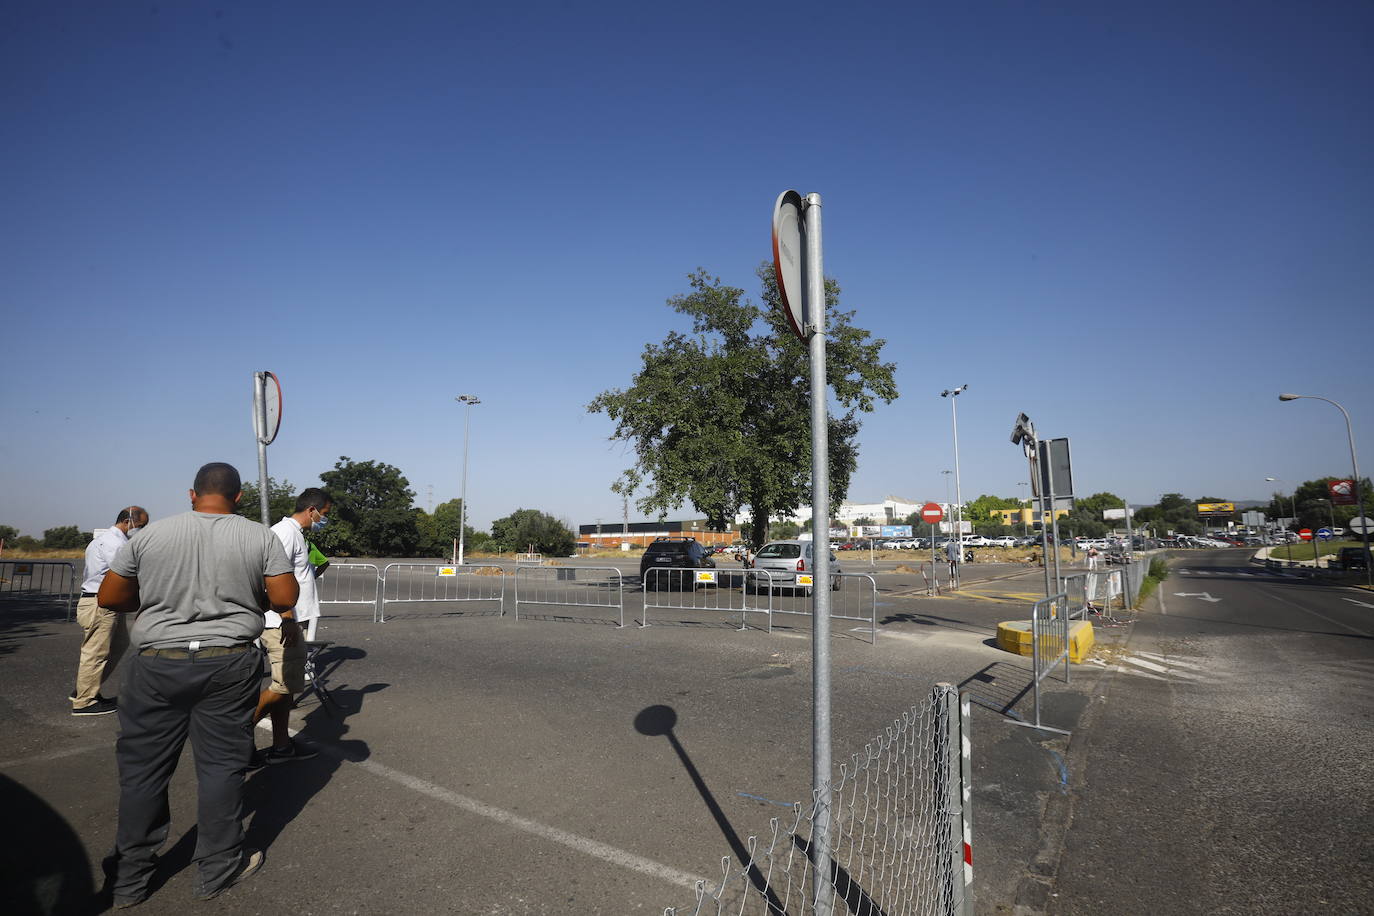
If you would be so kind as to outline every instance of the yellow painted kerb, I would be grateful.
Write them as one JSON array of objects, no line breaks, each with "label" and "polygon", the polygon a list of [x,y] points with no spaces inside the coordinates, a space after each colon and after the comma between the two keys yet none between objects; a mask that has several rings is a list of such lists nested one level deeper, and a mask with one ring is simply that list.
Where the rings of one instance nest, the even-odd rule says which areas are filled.
[{"label": "yellow painted kerb", "polygon": [[[1018,655],[1027,656],[1032,655],[1031,621],[1007,621],[998,624],[997,641],[999,648]],[[1086,620],[1070,621],[1069,629],[1070,637],[1070,646],[1069,657],[1072,662],[1081,663],[1093,647],[1095,639],[1094,631],[1091,622]]]}]

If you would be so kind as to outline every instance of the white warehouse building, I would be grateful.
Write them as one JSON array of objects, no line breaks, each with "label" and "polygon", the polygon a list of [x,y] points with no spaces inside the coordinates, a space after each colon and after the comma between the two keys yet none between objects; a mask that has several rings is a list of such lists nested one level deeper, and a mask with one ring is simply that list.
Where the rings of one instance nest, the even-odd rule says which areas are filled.
[{"label": "white warehouse building", "polygon": [[[902,522],[911,514],[919,512],[923,504],[896,496],[888,496],[883,501],[875,503],[857,503],[845,501],[832,508],[832,519],[849,525],[862,518],[870,519],[874,525],[886,525]],[[804,506],[791,516],[774,516],[773,521],[788,521],[801,524],[811,519],[812,507]],[[751,518],[748,512],[737,514],[736,524],[749,522]],[[940,503],[948,517],[951,508],[948,504]]]}]

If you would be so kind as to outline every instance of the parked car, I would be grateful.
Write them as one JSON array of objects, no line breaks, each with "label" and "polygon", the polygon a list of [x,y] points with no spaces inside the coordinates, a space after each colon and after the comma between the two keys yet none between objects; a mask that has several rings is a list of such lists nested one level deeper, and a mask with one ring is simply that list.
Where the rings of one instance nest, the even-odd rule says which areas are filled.
[{"label": "parked car", "polygon": [[1370,561],[1370,554],[1362,547],[1342,547],[1330,565],[1346,571],[1367,569]]},{"label": "parked car", "polygon": [[717,564],[707,556],[707,549],[691,537],[661,537],[654,540],[646,549],[640,560],[640,578],[645,590],[652,589],[690,586],[695,589],[695,581],[687,574],[660,573],[650,576],[649,569],[713,569]]},{"label": "parked car", "polygon": [[1010,536],[995,537],[990,539],[990,546],[1003,547],[1012,547],[1016,546],[1017,538]]},{"label": "parked car", "polygon": [[[765,581],[771,582],[774,587],[785,587],[803,590],[808,596],[812,591],[809,572],[814,568],[813,541],[780,540],[766,543],[754,556],[751,567],[755,569],[767,570],[771,577]],[[839,590],[843,581],[838,577],[843,571],[836,561],[837,557],[831,553],[831,590]],[[761,576],[756,585],[766,585]]]}]

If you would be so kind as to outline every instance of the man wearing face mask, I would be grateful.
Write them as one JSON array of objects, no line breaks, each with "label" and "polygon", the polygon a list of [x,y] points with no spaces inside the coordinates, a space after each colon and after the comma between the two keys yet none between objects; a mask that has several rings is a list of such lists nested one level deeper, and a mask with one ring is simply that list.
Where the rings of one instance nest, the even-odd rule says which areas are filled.
[{"label": "man wearing face mask", "polygon": [[297,497],[294,514],[282,519],[270,529],[281,542],[299,585],[299,598],[293,610],[280,613],[267,612],[262,639],[271,667],[271,683],[260,695],[254,722],[270,715],[273,739],[272,747],[259,752],[254,764],[276,764],[315,757],[318,751],[292,740],[288,730],[292,698],[304,691],[304,669],[306,656],[302,627],[309,627],[313,636],[314,624],[320,613],[314,566],[310,561],[310,546],[303,535],[306,530],[321,530],[327,522],[332,503],[329,493],[318,488],[308,488]]},{"label": "man wearing face mask", "polygon": [[128,618],[97,604],[97,592],[115,554],[139,529],[148,523],[148,514],[139,506],[129,506],[118,513],[116,523],[93,539],[86,549],[82,593],[77,606],[77,620],[84,631],[76,678],[76,690],[69,696],[73,716],[98,716],[117,712],[117,703],[98,693],[103,682],[112,674],[129,644]]}]

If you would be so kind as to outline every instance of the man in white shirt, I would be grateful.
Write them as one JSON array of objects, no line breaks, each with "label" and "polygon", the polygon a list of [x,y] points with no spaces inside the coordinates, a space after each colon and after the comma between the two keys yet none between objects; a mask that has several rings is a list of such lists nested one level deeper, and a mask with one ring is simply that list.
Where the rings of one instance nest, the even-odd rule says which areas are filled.
[{"label": "man in white shirt", "polygon": [[83,630],[76,680],[76,690],[69,696],[73,716],[99,716],[117,712],[117,703],[112,699],[103,698],[99,691],[103,681],[113,673],[129,643],[127,617],[97,605],[97,592],[114,556],[136,531],[148,523],[148,514],[139,506],[130,506],[119,511],[115,525],[104,530],[91,541],[86,550],[82,593],[77,606],[77,620]]},{"label": "man in white shirt", "polygon": [[304,691],[304,667],[306,652],[301,628],[306,625],[313,636],[315,622],[320,613],[315,570],[309,559],[310,546],[304,536],[304,530],[319,530],[327,523],[332,501],[328,493],[320,488],[308,488],[297,497],[294,514],[283,518],[270,528],[282,544],[299,586],[299,598],[294,609],[279,614],[269,611],[266,615],[262,641],[271,665],[271,684],[261,692],[254,721],[270,716],[273,738],[272,746],[260,752],[256,763],[277,764],[316,756],[318,751],[292,740],[288,730],[293,697]]}]

